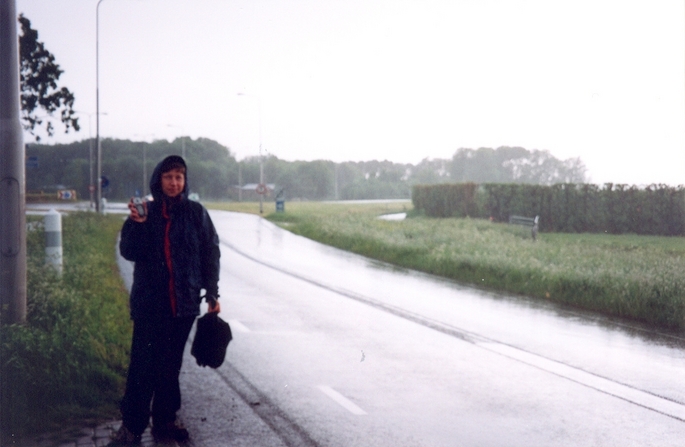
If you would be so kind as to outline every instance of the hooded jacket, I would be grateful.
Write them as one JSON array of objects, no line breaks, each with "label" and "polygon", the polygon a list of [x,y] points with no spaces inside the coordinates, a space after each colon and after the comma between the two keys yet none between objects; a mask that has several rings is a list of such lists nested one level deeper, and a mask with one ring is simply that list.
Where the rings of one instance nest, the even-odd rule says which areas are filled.
[{"label": "hooded jacket", "polygon": [[[147,203],[148,218],[143,224],[128,218],[121,229],[120,252],[124,258],[135,263],[130,302],[131,319],[136,319],[156,317],[186,317],[199,315],[199,306],[201,299],[201,289],[205,289],[207,295],[218,297],[219,262],[220,256],[219,239],[207,210],[199,203],[188,199],[187,165],[180,156],[169,156],[157,165],[150,180],[150,188],[154,200]],[[184,190],[177,198],[170,198],[162,192],[161,177],[173,163],[181,163],[186,169]]]}]

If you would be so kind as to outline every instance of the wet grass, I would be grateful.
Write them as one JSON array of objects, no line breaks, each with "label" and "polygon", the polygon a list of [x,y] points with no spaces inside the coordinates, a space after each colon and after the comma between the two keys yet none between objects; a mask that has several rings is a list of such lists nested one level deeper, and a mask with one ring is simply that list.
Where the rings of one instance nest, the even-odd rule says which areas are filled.
[{"label": "wet grass", "polygon": [[473,219],[439,219],[414,216],[402,221],[387,221],[376,218],[382,214],[411,210],[410,203],[364,204],[286,203],[286,213],[270,213],[266,217],[293,232],[318,241],[380,260],[494,290],[537,297],[673,330],[685,330],[685,238],[626,235],[592,234],[540,234],[536,243],[523,228]]},{"label": "wet grass", "polygon": [[[299,201],[285,202],[285,213],[277,213],[274,202],[270,200],[265,200],[262,205],[263,211],[262,215],[273,221],[280,219],[284,221],[295,219],[299,216],[305,217],[309,216],[334,217],[339,213],[366,214],[375,215],[404,212],[412,209],[411,201],[390,201],[384,202],[378,201],[342,202],[319,202]],[[203,202],[203,205],[209,209],[213,209],[254,214],[259,215],[259,202]]]},{"label": "wet grass", "polygon": [[[115,255],[115,244],[122,222],[121,216],[103,216],[92,213],[73,213],[63,218],[64,274],[60,277],[44,264],[44,233],[40,227],[27,233],[27,322],[22,325],[4,325],[0,327],[1,345],[0,356],[1,362],[0,377],[2,416],[1,420],[3,443],[26,434],[32,435],[70,425],[69,421],[100,417],[111,417],[117,414],[117,403],[122,394],[131,336],[131,324],[128,312],[128,296],[118,271]],[[38,218],[29,218],[39,223]]]}]

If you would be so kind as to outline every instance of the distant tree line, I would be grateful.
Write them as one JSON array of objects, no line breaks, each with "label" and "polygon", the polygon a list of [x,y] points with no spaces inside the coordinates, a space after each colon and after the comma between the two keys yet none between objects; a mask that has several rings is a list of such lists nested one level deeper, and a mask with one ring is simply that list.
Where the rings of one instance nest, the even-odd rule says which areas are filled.
[{"label": "distant tree line", "polygon": [[495,149],[488,148],[472,149],[459,149],[452,158],[450,166],[450,181],[458,183],[466,182],[485,183],[518,183],[548,185],[560,183],[584,183],[586,179],[586,168],[580,158],[572,158],[565,160],[560,160],[551,155],[549,151],[535,150],[530,151],[520,147],[510,147],[505,146]]},{"label": "distant tree line", "polygon": [[585,232],[619,234],[629,233],[650,235],[685,236],[685,186],[651,185],[644,187],[608,183],[602,186],[587,184],[570,184],[540,185],[489,183],[479,185],[474,183],[434,185],[415,185],[412,198],[415,209],[423,211],[426,215],[436,217],[469,217],[490,219],[497,222],[507,222],[511,215],[530,217],[539,216],[540,231],[581,233]]},{"label": "distant tree line", "polygon": [[[334,162],[325,160],[305,161],[285,161],[273,155],[263,157],[264,182],[275,185],[275,190],[270,192],[271,198],[282,190],[286,199],[323,200],[410,199],[413,185],[469,181],[507,182],[545,184],[585,180],[585,167],[579,159],[558,160],[545,151],[531,151],[521,148],[502,147],[497,149],[459,149],[451,159],[425,159],[415,165],[386,161]],[[259,182],[259,157],[251,157],[238,161],[228,148],[210,139],[181,137],[172,141],[158,140],[150,143],[113,139],[102,139],[102,174],[109,182],[102,192],[108,200],[124,200],[136,194],[147,195],[149,178],[156,164],[167,155],[182,153],[184,147],[190,175],[189,187],[203,199],[238,200],[238,185],[255,184]],[[26,155],[33,161],[27,168],[27,192],[73,189],[82,201],[89,197],[91,150],[95,158],[94,139],[71,143],[52,145],[32,144],[27,147]],[[256,197],[244,194],[247,199]]]},{"label": "distant tree line", "polygon": [[[234,156],[223,146],[212,140],[201,138],[195,140],[178,138],[173,141],[159,140],[150,143],[125,140],[105,139],[101,140],[102,156],[102,176],[106,178],[108,185],[103,188],[103,196],[110,200],[124,200],[137,194],[144,195],[149,193],[149,181],[155,166],[165,157],[172,154],[181,154],[184,146],[190,175],[189,184],[192,191],[206,197],[225,197],[228,184],[238,179],[238,165]],[[33,163],[28,165],[26,171],[27,193],[33,193],[40,191],[51,192],[61,189],[76,190],[79,200],[87,200],[89,194],[91,155],[95,166],[96,150],[94,146],[94,139],[66,144],[49,145],[33,144],[28,145],[26,151],[27,158],[32,159]],[[93,179],[98,177],[93,166]]]}]

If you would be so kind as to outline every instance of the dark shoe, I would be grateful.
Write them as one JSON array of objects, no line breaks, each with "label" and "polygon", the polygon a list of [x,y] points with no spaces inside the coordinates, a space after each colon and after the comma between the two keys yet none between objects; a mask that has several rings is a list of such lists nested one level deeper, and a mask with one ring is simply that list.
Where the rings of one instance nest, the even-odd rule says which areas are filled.
[{"label": "dark shoe", "polygon": [[110,447],[127,446],[137,445],[141,443],[141,435],[136,435],[132,433],[129,429],[122,424],[120,428],[114,433],[109,437],[113,440],[106,446]]},{"label": "dark shoe", "polygon": [[176,421],[158,426],[153,424],[152,434],[156,442],[167,442],[171,441],[182,442],[189,440],[189,433],[182,423]]}]

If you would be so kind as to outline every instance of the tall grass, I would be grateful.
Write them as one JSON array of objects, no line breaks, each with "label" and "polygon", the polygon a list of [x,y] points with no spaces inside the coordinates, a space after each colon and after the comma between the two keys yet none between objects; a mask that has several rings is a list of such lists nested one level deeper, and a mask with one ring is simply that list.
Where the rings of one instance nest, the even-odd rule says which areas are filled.
[{"label": "tall grass", "polygon": [[658,327],[681,330],[685,325],[685,239],[676,237],[594,234],[540,234],[537,242],[532,241],[528,233],[518,228],[485,220],[452,218],[436,219],[418,215],[403,221],[378,220],[377,215],[390,211],[387,204],[383,210],[376,206],[310,205],[304,207],[292,206],[286,213],[272,214],[267,217],[284,225],[291,231],[321,242],[387,262],[495,290],[528,295],[556,301],[614,316],[641,321]]},{"label": "tall grass", "polygon": [[22,325],[5,325],[0,328],[1,427],[4,439],[45,431],[64,423],[70,419],[114,414],[123,387],[131,335],[127,293],[118,272],[115,256],[116,236],[122,225],[121,217],[99,215],[92,213],[75,213],[63,218],[64,273],[60,279],[50,267],[44,265],[44,231],[30,231],[27,236],[27,322]]}]

